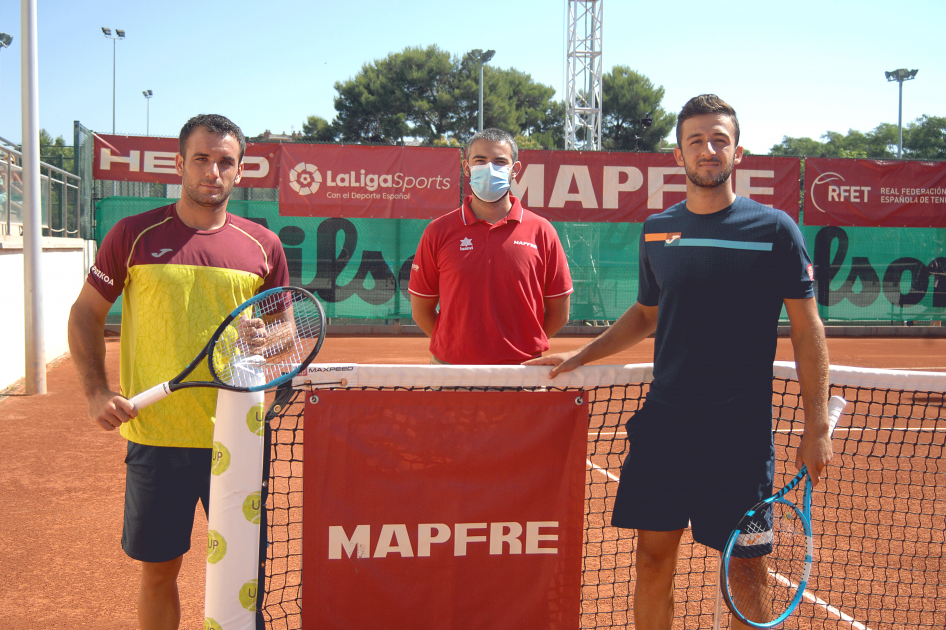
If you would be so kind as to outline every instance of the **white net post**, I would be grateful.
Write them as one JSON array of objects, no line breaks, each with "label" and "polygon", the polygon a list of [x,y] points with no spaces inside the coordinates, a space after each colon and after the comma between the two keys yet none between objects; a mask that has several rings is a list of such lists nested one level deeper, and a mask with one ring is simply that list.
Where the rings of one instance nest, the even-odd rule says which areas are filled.
[{"label": "white net post", "polygon": [[[261,488],[265,408],[263,392],[245,393],[220,390],[217,401],[209,511],[205,601],[205,630],[255,630],[259,558],[259,533],[261,513]],[[262,381],[262,375],[255,366],[246,362],[235,365],[232,381],[244,384]]]}]

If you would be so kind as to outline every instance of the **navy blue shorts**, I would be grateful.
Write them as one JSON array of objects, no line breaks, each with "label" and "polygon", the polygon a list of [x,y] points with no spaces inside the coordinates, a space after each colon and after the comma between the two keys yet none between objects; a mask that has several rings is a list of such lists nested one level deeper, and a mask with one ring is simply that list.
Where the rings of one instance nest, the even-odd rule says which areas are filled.
[{"label": "navy blue shorts", "polygon": [[771,400],[758,400],[752,403],[745,402],[680,407],[649,401],[627,422],[628,450],[623,466],[612,516],[612,526],[653,531],[671,531],[691,527],[693,536],[697,542],[720,551],[743,514],[759,501],[771,495],[774,473],[774,452]]},{"label": "navy blue shorts", "polygon": [[122,546],[127,555],[136,560],[148,562],[165,562],[176,558],[189,551],[197,501],[201,500],[206,515],[208,510],[212,456],[212,449],[167,447],[143,445],[128,441],[126,460],[126,486]]}]

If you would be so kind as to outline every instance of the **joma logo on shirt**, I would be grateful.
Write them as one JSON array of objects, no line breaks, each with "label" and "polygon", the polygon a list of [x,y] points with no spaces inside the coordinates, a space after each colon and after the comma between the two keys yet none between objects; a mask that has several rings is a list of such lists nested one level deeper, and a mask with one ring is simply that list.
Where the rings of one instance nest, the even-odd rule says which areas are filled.
[{"label": "joma logo on shirt", "polygon": [[520,245],[524,245],[532,248],[537,250],[538,249],[536,245],[532,243],[529,242],[516,240],[513,244]]},{"label": "joma logo on shirt", "polygon": [[94,266],[92,266],[91,271],[93,274],[104,282],[111,286],[114,286],[112,279],[106,275]]}]

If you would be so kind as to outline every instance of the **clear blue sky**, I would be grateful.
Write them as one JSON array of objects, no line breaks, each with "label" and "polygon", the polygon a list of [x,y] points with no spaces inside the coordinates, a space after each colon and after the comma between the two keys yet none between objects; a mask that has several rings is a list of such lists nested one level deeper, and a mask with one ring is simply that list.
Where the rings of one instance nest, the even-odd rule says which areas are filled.
[{"label": "clear blue sky", "polygon": [[[461,2],[350,0],[343,2],[278,0],[199,3],[181,0],[152,3],[129,0],[39,0],[40,125],[72,145],[74,119],[97,132],[112,132],[112,41],[105,38],[100,27],[123,28],[127,39],[117,42],[117,134],[143,135],[146,130],[146,102],[141,91],[151,88],[150,134],[176,136],[185,120],[196,113],[221,113],[235,120],[248,135],[299,130],[309,114],[333,119],[334,82],[354,76],[363,64],[408,47],[435,45],[456,55],[477,48],[497,50],[493,65],[522,70],[564,96],[564,40],[565,0],[521,0],[517,2]],[[833,0],[781,2],[734,0],[727,2],[604,0],[603,63],[606,71],[619,64],[630,66],[666,89],[663,108],[675,113],[690,96],[715,92],[735,106],[742,126],[742,145],[761,154],[786,136],[817,138],[826,131],[871,130],[882,122],[897,123],[898,84],[885,82],[884,70],[919,68],[918,78],[904,84],[904,124],[924,114],[946,117],[946,54],[942,45],[946,8],[944,0]],[[21,142],[20,79],[20,2],[14,0],[0,2],[0,31],[15,36],[11,48],[0,51],[0,137]]]}]

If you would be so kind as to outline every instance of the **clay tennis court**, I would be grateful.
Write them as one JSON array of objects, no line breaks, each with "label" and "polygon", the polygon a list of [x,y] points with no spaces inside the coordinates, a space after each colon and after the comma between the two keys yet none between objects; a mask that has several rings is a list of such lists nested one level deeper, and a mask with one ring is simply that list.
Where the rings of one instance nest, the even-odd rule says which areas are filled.
[{"label": "clay tennis court", "polygon": [[[117,433],[106,433],[89,422],[73,365],[67,356],[48,370],[48,395],[27,397],[13,389],[0,397],[0,473],[6,481],[4,508],[0,514],[0,568],[5,578],[0,613],[4,628],[14,630],[37,628],[97,628],[136,627],[137,565],[120,550],[124,482],[123,460],[126,444]],[[946,338],[829,338],[830,361],[836,365],[946,371]],[[321,362],[427,363],[427,339],[419,337],[346,337],[329,335],[317,360]],[[206,526],[202,511],[198,510],[191,552],[185,556],[181,578],[182,628],[202,628]],[[609,358],[608,363],[639,363],[652,361],[653,340],[647,340],[634,349]],[[106,342],[108,374],[112,384],[118,381],[118,337],[109,337]],[[570,350],[586,342],[587,338],[567,337],[552,340],[552,351]],[[792,360],[791,342],[780,338],[777,360]],[[856,550],[843,550],[843,554],[858,554]]]}]

